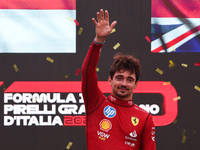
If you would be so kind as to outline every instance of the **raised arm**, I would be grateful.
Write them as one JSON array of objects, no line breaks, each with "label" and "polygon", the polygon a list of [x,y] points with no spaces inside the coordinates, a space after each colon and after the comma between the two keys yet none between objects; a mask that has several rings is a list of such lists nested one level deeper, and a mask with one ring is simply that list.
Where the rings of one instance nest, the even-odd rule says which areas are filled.
[{"label": "raised arm", "polygon": [[104,46],[100,43],[103,43],[108,35],[109,35],[113,28],[116,24],[118,22],[114,21],[110,26],[109,23],[109,16],[108,11],[105,11],[105,18],[104,16],[104,12],[101,8],[100,12],[101,13],[97,12],[97,22],[93,17],[92,20],[96,27],[96,35],[94,40],[91,45],[83,64],[82,69],[82,92],[84,100],[86,111],[86,113],[89,113],[95,110],[101,102],[103,98],[104,97],[102,93],[99,89],[98,86],[98,82],[96,72],[96,67],[99,59],[100,51],[101,47]]}]

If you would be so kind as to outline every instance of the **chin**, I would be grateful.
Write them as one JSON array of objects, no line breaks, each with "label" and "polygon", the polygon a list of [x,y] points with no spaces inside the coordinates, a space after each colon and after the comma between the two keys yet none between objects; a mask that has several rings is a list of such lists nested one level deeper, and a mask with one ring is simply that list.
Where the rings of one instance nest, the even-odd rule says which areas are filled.
[{"label": "chin", "polygon": [[128,94],[117,94],[117,96],[121,98],[125,98],[129,96]]}]

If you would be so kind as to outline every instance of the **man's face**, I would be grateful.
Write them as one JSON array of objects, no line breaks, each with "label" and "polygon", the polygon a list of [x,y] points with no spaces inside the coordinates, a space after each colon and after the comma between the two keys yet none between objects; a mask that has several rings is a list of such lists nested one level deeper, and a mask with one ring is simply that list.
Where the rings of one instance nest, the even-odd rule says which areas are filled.
[{"label": "man's face", "polygon": [[110,85],[112,86],[112,89],[111,94],[116,97],[123,100],[128,100],[132,99],[133,90],[137,87],[137,83],[135,83],[136,79],[135,73],[130,74],[132,73],[131,72],[127,70],[126,71],[122,70],[120,71],[115,73],[112,80],[110,76],[109,76],[108,80]]}]

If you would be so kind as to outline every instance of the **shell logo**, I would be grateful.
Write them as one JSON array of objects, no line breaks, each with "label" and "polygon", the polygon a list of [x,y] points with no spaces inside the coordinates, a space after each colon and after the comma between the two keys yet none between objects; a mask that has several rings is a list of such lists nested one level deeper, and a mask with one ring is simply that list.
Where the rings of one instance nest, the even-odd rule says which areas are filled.
[{"label": "shell logo", "polygon": [[102,121],[98,124],[100,125],[100,129],[107,132],[112,128],[112,124],[109,120],[105,119],[101,120]]}]

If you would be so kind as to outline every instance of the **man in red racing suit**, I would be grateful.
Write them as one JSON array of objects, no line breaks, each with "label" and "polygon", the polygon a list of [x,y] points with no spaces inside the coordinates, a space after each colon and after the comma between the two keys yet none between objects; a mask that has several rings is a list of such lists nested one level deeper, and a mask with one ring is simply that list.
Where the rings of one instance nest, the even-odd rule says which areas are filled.
[{"label": "man in red racing suit", "polygon": [[[109,18],[108,11],[105,11],[105,19],[104,16],[104,12],[101,8],[100,12],[101,13],[97,12],[97,16],[98,24],[94,18],[92,20],[96,27],[96,36],[88,52],[83,64],[82,69],[82,94],[83,94],[86,111],[86,132],[87,144],[88,150],[152,150],[156,150],[155,139],[155,126],[151,114],[142,109],[132,102],[132,98],[133,90],[137,87],[140,70],[140,66],[137,59],[133,58],[132,56],[119,54],[115,56],[115,62],[111,68],[110,75],[108,79],[109,83],[112,88],[110,97],[105,97],[101,91],[98,86],[98,81],[96,71],[96,67],[100,56],[100,52],[106,37],[108,36],[113,28],[117,22],[115,21],[109,26]],[[128,66],[132,66],[127,68],[127,64],[123,65],[119,65],[121,64],[120,60],[125,58],[126,59],[131,59],[135,60],[135,66],[130,65],[128,61]]]}]

